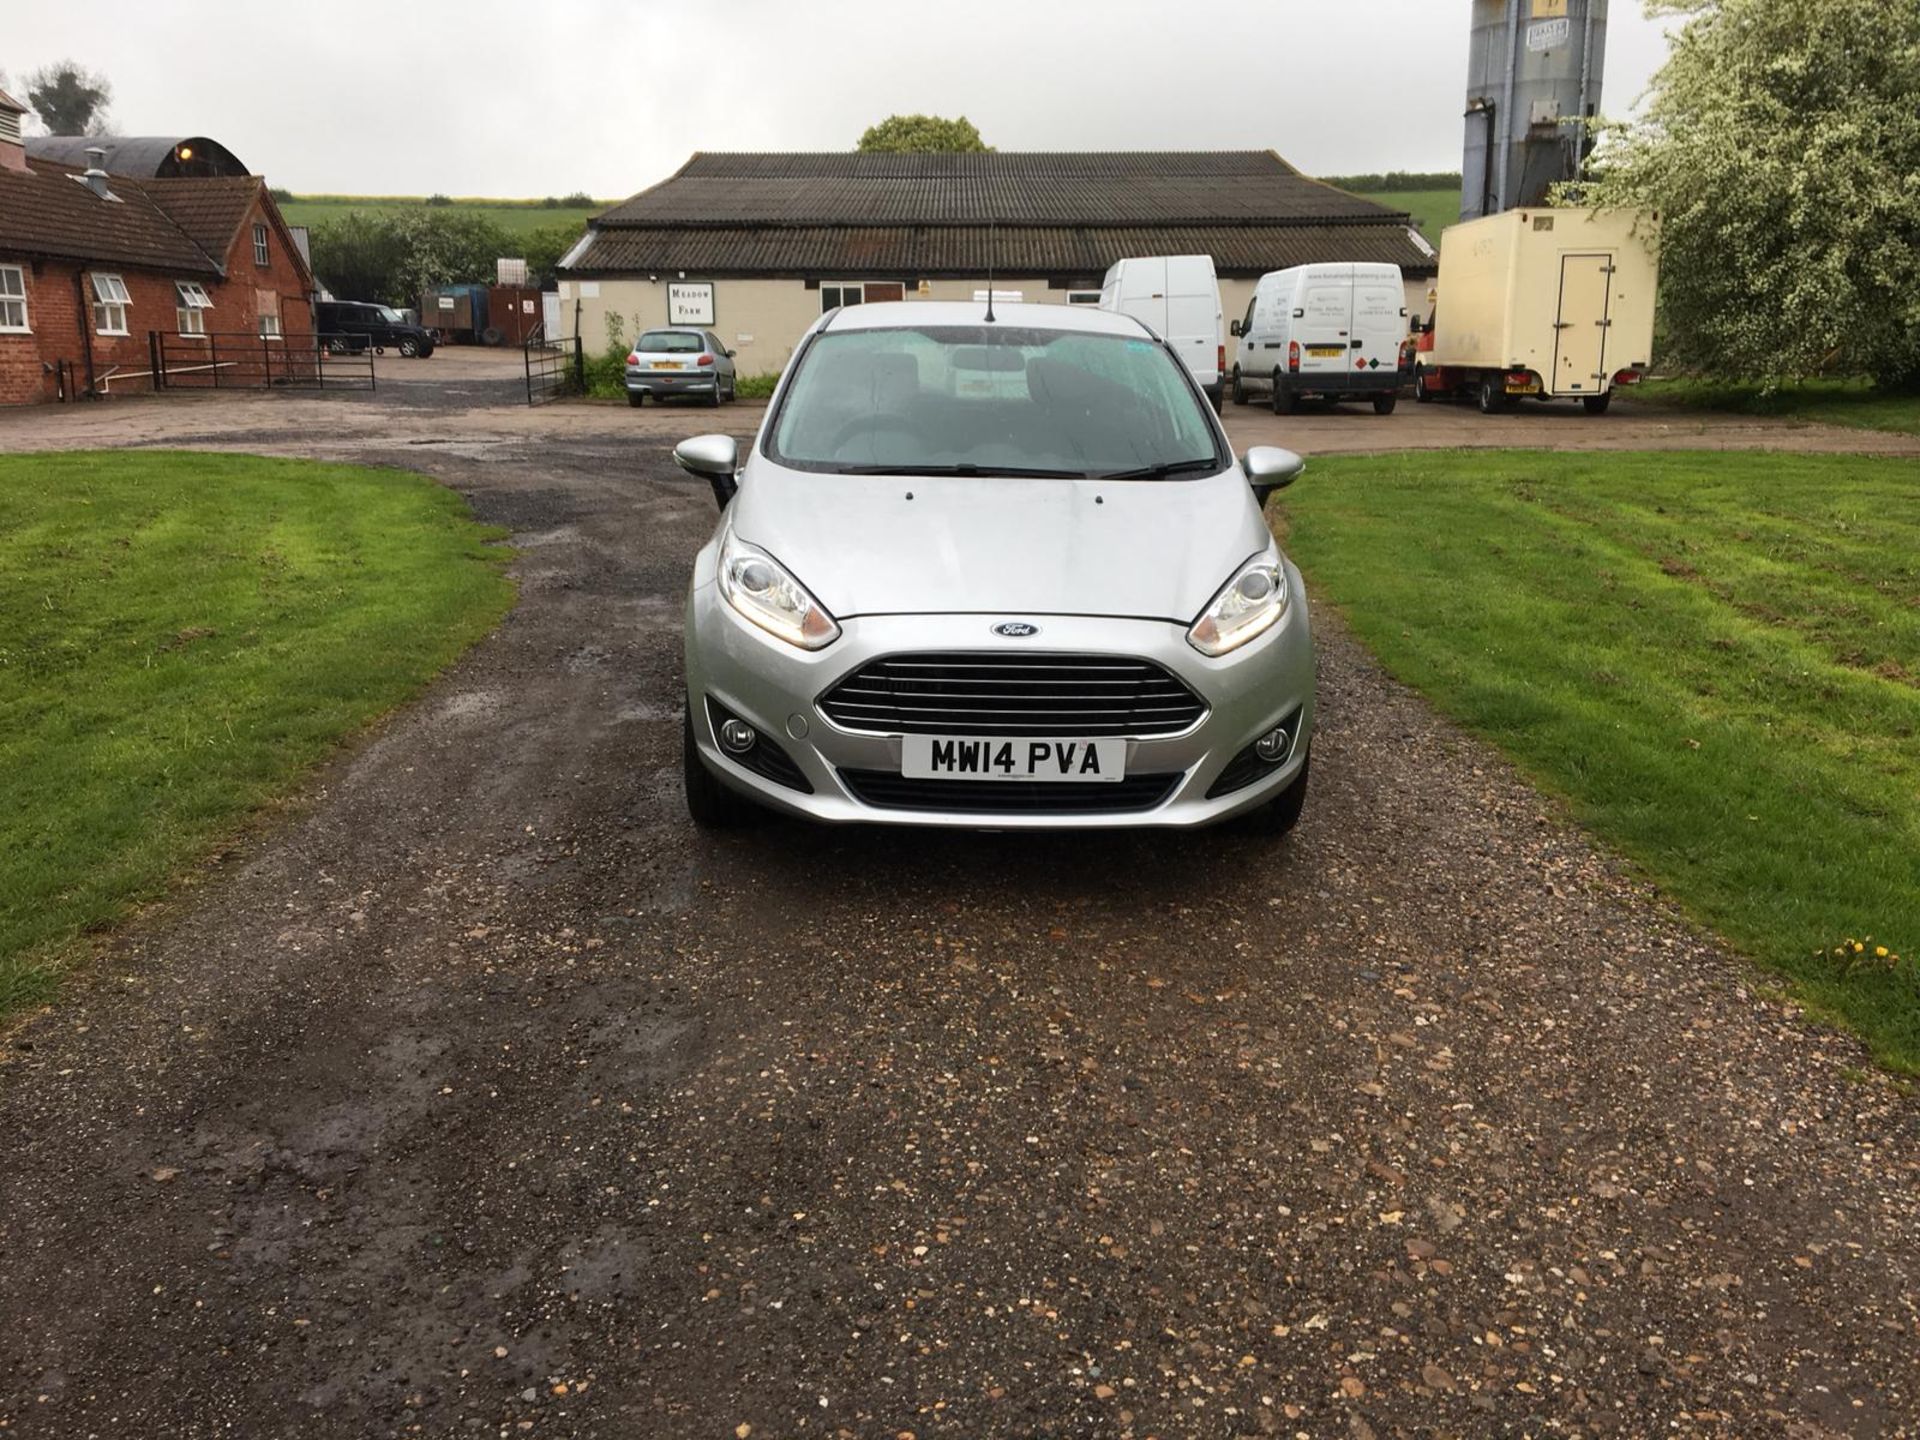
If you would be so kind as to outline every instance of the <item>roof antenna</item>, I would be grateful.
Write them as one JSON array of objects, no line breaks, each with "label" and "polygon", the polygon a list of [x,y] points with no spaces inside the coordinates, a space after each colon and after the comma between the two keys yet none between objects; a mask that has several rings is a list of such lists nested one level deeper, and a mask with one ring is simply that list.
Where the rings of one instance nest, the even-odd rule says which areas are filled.
[{"label": "roof antenna", "polygon": [[986,320],[987,324],[995,322],[994,300],[995,273],[997,257],[997,220],[990,219],[990,235]]}]

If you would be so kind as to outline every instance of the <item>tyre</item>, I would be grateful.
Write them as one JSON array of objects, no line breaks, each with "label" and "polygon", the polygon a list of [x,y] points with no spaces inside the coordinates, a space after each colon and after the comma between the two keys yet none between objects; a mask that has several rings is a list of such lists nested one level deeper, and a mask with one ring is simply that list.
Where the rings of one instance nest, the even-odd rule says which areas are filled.
[{"label": "tyre", "polygon": [[719,408],[723,398],[720,386],[717,379],[708,399],[709,408]]},{"label": "tyre", "polygon": [[725,393],[725,400],[729,403],[734,402],[737,398],[737,379],[730,381]]},{"label": "tyre", "polygon": [[397,351],[400,356],[407,358],[414,358],[418,353],[418,346],[414,340],[407,338],[400,341],[397,346]]},{"label": "tyre", "polygon": [[1299,397],[1290,389],[1281,373],[1277,369],[1274,373],[1271,400],[1271,411],[1277,415],[1294,415],[1299,407]]},{"label": "tyre", "polygon": [[1273,800],[1233,822],[1235,828],[1246,834],[1275,839],[1285,836],[1294,829],[1302,815],[1309,785],[1310,752],[1296,779]]},{"label": "tyre", "polygon": [[1383,416],[1390,415],[1395,411],[1397,404],[1397,396],[1391,394],[1375,396],[1372,403],[1375,414]]},{"label": "tyre", "polygon": [[629,390],[626,392],[628,404],[634,408],[642,407],[645,397],[645,391]]},{"label": "tyre", "polygon": [[384,356],[385,352],[385,348],[381,346],[374,346],[374,352],[376,356]]},{"label": "tyre", "polygon": [[759,814],[752,804],[728,788],[711,773],[700,756],[694,738],[689,707],[683,710],[683,786],[688,812],[697,827],[708,829],[732,829],[750,823]]},{"label": "tyre", "polygon": [[1434,394],[1428,387],[1426,381],[1426,373],[1423,367],[1416,366],[1413,381],[1413,393],[1416,403],[1423,404],[1432,403],[1435,398]]},{"label": "tyre", "polygon": [[1607,413],[1611,402],[1612,394],[1610,390],[1601,394],[1582,397],[1581,402],[1586,414],[1597,416]]},{"label": "tyre", "polygon": [[1490,377],[1486,377],[1481,380],[1477,392],[1478,408],[1483,415],[1499,414],[1507,408],[1507,401],[1503,386]]},{"label": "tyre", "polygon": [[1231,377],[1230,396],[1233,404],[1245,406],[1248,402],[1248,395],[1239,369],[1236,365]]},{"label": "tyre", "polygon": [[1224,406],[1224,392],[1221,386],[1202,389],[1210,405],[1216,414],[1222,413]]}]

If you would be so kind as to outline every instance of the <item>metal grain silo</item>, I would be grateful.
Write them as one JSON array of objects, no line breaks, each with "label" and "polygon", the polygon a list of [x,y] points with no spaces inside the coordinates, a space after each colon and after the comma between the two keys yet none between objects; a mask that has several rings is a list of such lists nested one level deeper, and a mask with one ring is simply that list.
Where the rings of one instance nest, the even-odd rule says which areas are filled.
[{"label": "metal grain silo", "polygon": [[1463,166],[1462,219],[1540,203],[1553,183],[1575,177],[1590,143],[1583,121],[1595,115],[1603,77],[1608,0],[1473,0]]}]

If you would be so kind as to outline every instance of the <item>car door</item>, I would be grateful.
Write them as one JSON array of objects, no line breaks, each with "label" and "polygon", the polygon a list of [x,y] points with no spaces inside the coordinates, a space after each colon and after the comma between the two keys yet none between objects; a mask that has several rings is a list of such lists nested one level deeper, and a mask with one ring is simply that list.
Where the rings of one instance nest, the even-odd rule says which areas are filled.
[{"label": "car door", "polygon": [[1401,346],[1406,336],[1405,301],[1404,286],[1397,276],[1369,276],[1357,270],[1352,293],[1352,323],[1349,349],[1350,363],[1356,372],[1376,373],[1382,371],[1398,373]]},{"label": "car door", "polygon": [[719,337],[711,332],[705,332],[705,340],[714,358],[714,365],[717,376],[730,381],[735,377],[735,365],[726,347]]},{"label": "car door", "polygon": [[1597,394],[1608,389],[1605,365],[1606,342],[1610,321],[1610,284],[1614,271],[1610,254],[1582,254],[1562,256],[1560,293],[1555,329],[1555,356],[1549,388],[1553,394]]},{"label": "car door", "polygon": [[1292,338],[1300,343],[1300,373],[1304,375],[1345,374],[1350,364],[1353,299],[1354,289],[1351,266],[1318,267],[1305,278],[1297,311],[1304,312],[1293,316]]}]

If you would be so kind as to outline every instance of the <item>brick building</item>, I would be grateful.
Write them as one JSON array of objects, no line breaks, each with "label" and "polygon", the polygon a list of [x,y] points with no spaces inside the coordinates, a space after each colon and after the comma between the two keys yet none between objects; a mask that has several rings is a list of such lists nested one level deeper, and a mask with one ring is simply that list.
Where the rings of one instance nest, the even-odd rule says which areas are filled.
[{"label": "brick building", "polygon": [[24,107],[0,91],[0,404],[151,389],[151,331],[182,337],[168,346],[229,344],[232,336],[250,336],[270,346],[311,340],[313,278],[262,178],[248,175],[130,176],[28,157],[19,132]]}]

